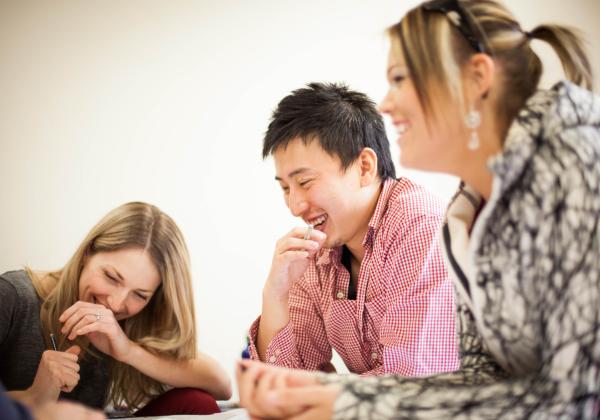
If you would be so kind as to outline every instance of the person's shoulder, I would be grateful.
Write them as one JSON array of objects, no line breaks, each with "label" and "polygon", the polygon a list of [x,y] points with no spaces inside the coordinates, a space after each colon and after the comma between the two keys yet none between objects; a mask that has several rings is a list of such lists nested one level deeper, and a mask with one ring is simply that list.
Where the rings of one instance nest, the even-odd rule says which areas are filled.
[{"label": "person's shoulder", "polygon": [[22,305],[23,297],[21,279],[21,274],[17,271],[10,271],[0,275],[0,302],[3,302],[0,306],[0,341],[4,341],[6,332],[5,328],[12,323],[15,319],[19,319],[19,308],[22,308],[28,305]]},{"label": "person's shoulder", "polygon": [[554,86],[551,91],[554,95],[554,102],[556,108],[552,107],[549,117],[552,118],[554,113],[558,115],[564,124],[569,126],[578,125],[592,125],[597,126],[600,121],[600,97],[591,91],[568,81],[561,81]]},{"label": "person's shoulder", "polygon": [[548,91],[541,91],[533,95],[529,100],[517,119],[517,125],[522,125],[533,137],[538,139],[537,150],[551,149],[553,153],[557,151],[577,155],[597,155],[600,150],[600,98],[592,92],[567,81],[561,81]]},{"label": "person's shoulder", "polygon": [[3,296],[26,297],[35,297],[35,290],[28,274],[23,270],[15,270],[6,272],[0,275],[0,294]]},{"label": "person's shoulder", "polygon": [[393,185],[389,183],[385,186],[390,188],[385,211],[379,220],[376,232],[376,242],[386,249],[412,235],[425,232],[434,235],[438,232],[443,222],[445,213],[445,207],[441,199],[422,186],[407,178],[403,177],[393,181]]},{"label": "person's shoulder", "polygon": [[7,280],[5,281],[17,282],[30,281],[29,276],[25,270],[11,270],[0,274],[0,279]]},{"label": "person's shoulder", "polygon": [[435,219],[443,218],[445,211],[445,207],[441,199],[423,186],[405,177],[401,177],[396,180],[392,181],[391,189],[388,200],[388,204],[386,214],[386,218],[396,218],[401,217],[408,220],[413,220],[416,218],[427,218],[431,217]]},{"label": "person's shoulder", "polygon": [[[541,181],[552,178],[552,184],[563,185],[565,190],[569,191],[575,186],[585,185],[594,186],[600,181],[600,167],[596,164],[600,158],[600,98],[589,91],[569,82],[563,81],[554,86],[551,91],[553,102],[543,116],[541,134],[534,152],[536,158],[532,160],[532,169]],[[594,187],[594,194],[598,193]],[[559,179],[560,183],[553,180]]]}]

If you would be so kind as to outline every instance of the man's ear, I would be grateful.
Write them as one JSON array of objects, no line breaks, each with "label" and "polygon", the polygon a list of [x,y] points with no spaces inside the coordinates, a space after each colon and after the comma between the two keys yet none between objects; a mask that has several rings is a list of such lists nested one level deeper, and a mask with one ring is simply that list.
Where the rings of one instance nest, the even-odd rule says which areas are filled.
[{"label": "man's ear", "polygon": [[479,53],[471,56],[467,62],[463,67],[463,82],[465,90],[467,103],[473,103],[485,98],[492,87],[497,71],[495,62],[488,54]]},{"label": "man's ear", "polygon": [[357,160],[360,173],[360,183],[361,187],[370,185],[373,181],[377,179],[378,173],[377,167],[378,165],[378,159],[376,154],[374,150],[368,147],[364,147],[361,151]]}]

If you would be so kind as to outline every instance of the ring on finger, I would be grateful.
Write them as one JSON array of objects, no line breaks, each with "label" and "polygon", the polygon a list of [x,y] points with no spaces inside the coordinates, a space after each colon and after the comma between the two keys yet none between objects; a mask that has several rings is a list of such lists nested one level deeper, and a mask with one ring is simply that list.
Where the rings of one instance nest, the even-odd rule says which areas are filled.
[{"label": "ring on finger", "polygon": [[95,313],[96,321],[96,322],[100,321],[101,317],[100,313],[99,312]]}]

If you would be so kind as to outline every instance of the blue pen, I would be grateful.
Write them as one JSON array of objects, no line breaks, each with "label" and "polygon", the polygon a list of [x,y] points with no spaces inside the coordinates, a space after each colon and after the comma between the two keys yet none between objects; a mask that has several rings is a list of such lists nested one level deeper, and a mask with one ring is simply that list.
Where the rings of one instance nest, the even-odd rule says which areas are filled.
[{"label": "blue pen", "polygon": [[[250,354],[249,345],[250,347],[249,339],[250,338],[246,337],[246,345],[243,349],[241,353],[241,358],[244,359],[250,359]],[[243,373],[246,369],[244,366],[240,366]]]},{"label": "blue pen", "polygon": [[249,350],[248,348],[244,348],[241,354],[241,358],[244,359],[250,359],[250,355]]}]

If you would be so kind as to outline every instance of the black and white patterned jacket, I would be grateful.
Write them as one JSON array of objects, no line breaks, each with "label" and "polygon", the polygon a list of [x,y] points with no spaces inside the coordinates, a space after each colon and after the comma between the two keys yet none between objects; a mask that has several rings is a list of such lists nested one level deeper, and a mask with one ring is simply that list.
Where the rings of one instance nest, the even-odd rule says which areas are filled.
[{"label": "black and white patterned jacket", "polygon": [[426,378],[322,376],[323,383],[340,383],[343,389],[334,406],[334,419],[449,418],[597,418],[600,399],[600,98],[568,82],[561,82],[549,91],[540,91],[530,98],[511,126],[502,153],[490,160],[489,167],[494,175],[492,195],[471,227],[482,200],[468,186],[462,185],[449,207],[443,233],[448,265],[455,275],[462,364],[460,371]]}]

